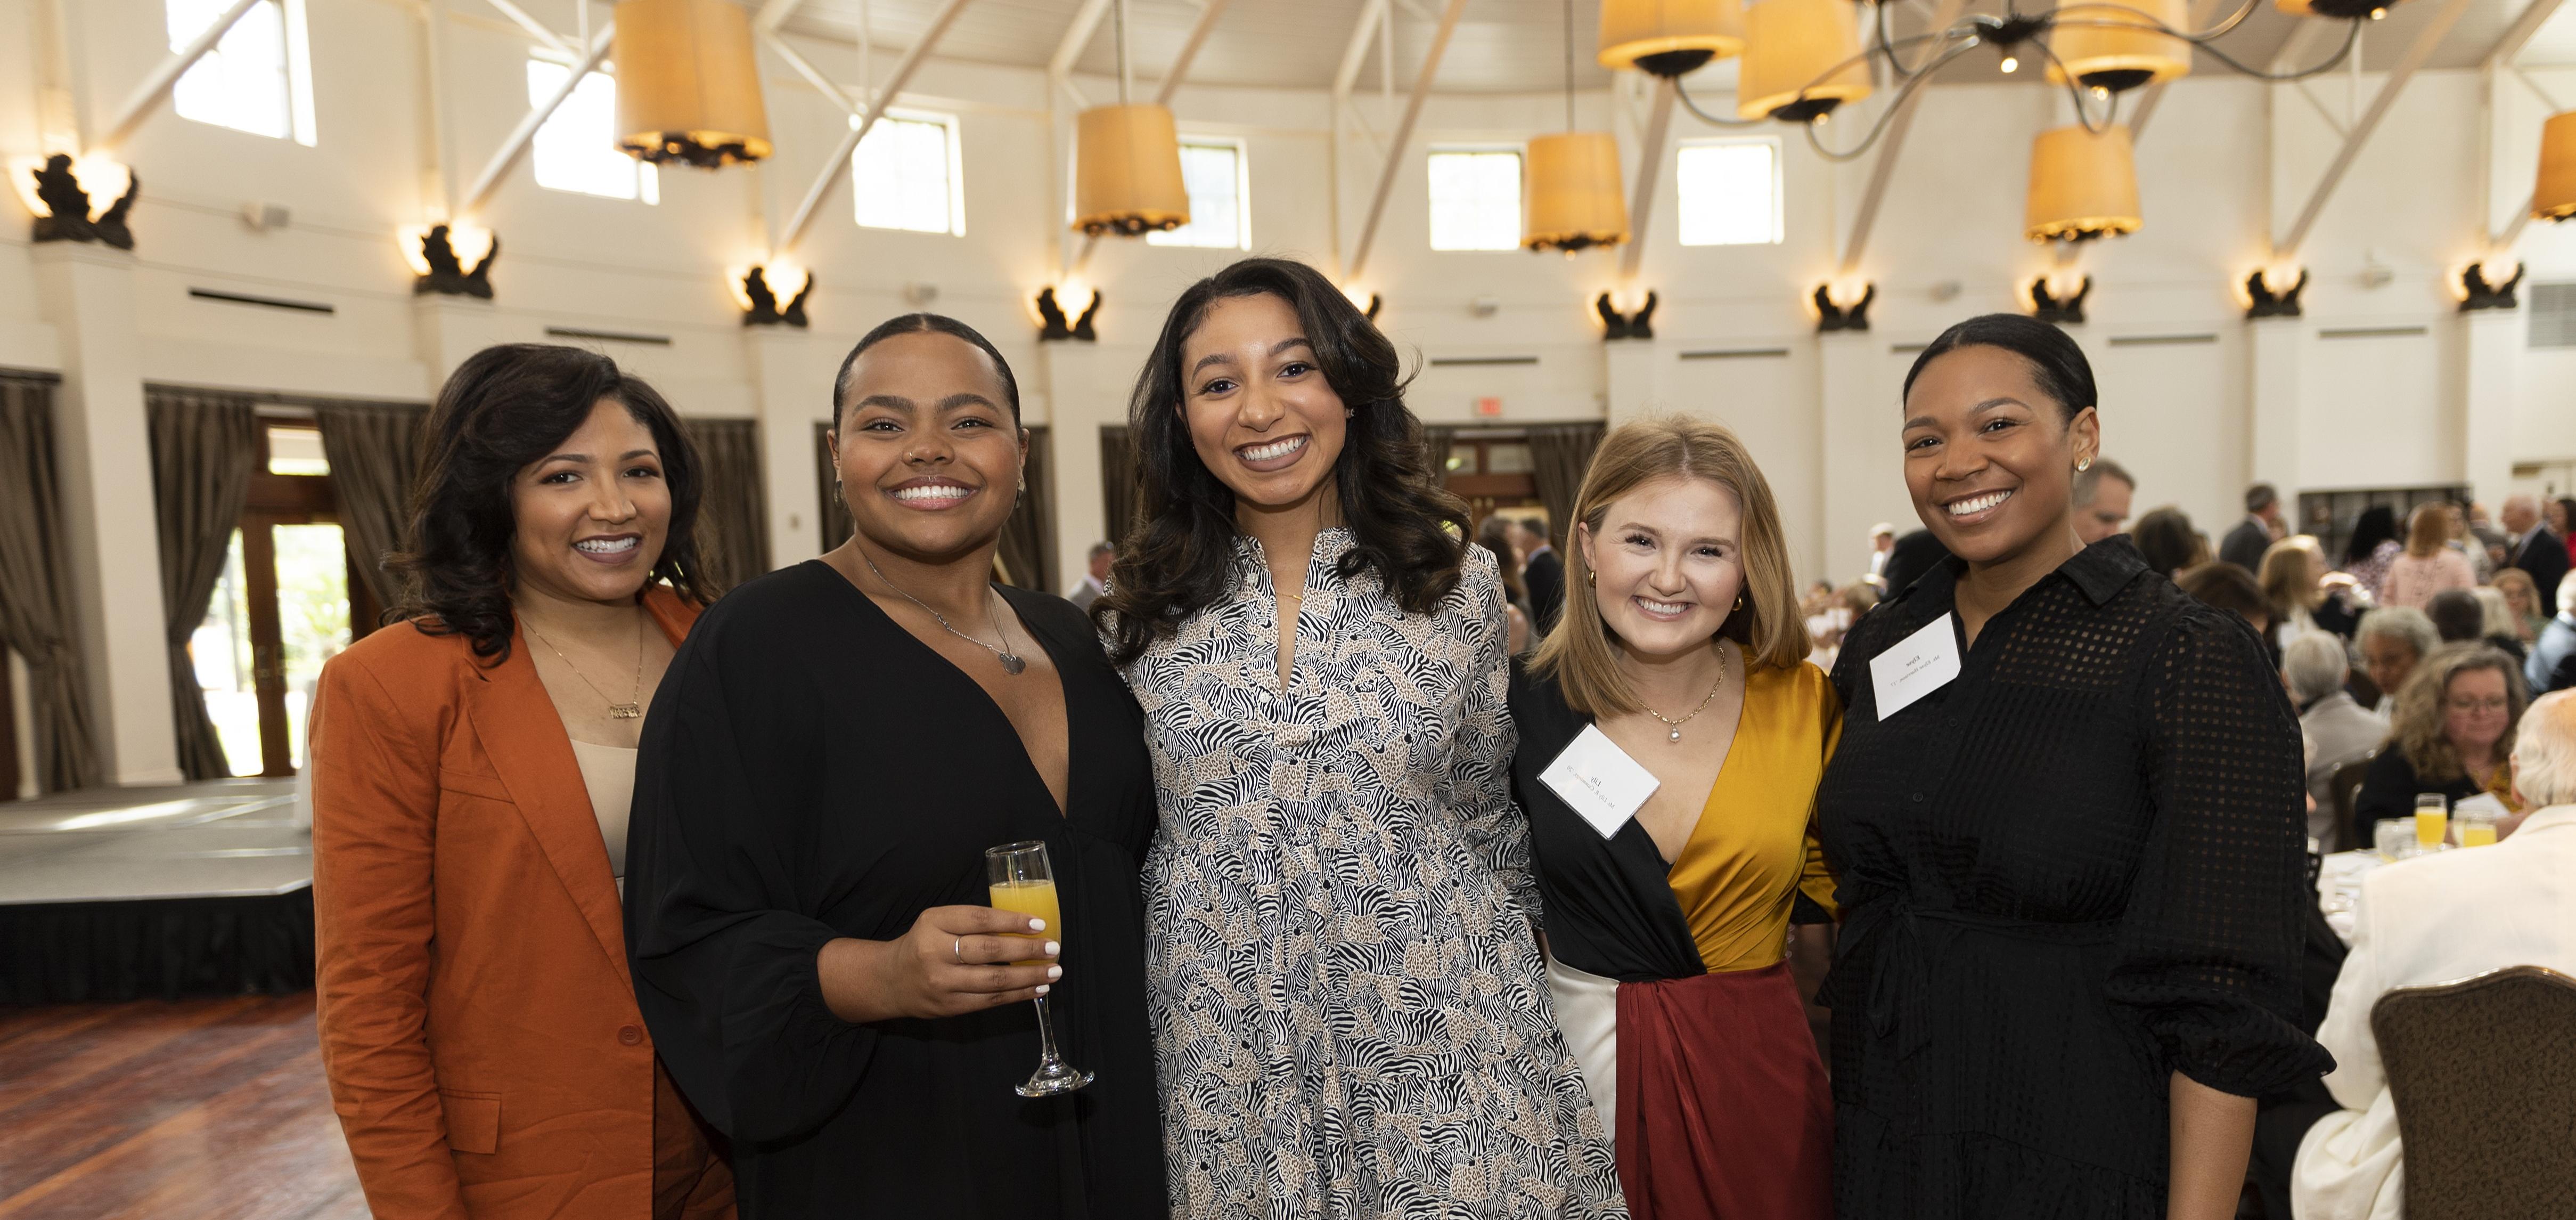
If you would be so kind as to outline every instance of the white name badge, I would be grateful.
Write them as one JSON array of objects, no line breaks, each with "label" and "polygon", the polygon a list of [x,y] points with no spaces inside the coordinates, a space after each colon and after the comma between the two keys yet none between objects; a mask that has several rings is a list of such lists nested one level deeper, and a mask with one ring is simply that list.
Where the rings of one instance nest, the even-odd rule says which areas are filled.
[{"label": "white name badge", "polygon": [[1871,659],[1870,668],[1878,715],[1882,721],[1956,678],[1962,668],[1951,614],[1945,613],[1931,623]]},{"label": "white name badge", "polygon": [[1594,726],[1587,726],[1542,774],[1541,778],[1565,803],[1588,821],[1606,839],[1611,838],[1661,785],[1658,779]]}]

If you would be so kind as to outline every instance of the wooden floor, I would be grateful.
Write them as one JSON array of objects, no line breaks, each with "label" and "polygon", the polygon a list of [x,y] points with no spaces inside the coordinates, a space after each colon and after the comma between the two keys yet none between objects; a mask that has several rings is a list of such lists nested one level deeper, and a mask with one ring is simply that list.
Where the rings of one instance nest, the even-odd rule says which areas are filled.
[{"label": "wooden floor", "polygon": [[363,1220],[369,1216],[323,1082],[311,992],[289,996],[0,1009],[0,1220],[106,1220],[127,1217],[161,1220]]}]

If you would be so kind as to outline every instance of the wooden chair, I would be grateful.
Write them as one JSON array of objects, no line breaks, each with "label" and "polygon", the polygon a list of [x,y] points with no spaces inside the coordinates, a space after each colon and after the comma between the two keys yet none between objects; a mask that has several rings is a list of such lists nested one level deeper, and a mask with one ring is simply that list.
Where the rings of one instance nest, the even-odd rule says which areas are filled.
[{"label": "wooden chair", "polygon": [[2513,966],[2452,983],[2390,991],[2373,1006],[2371,1021],[2396,1109],[2403,1148],[2405,1213],[2409,1220],[2564,1220],[2576,1206],[2576,979],[2540,966]]},{"label": "wooden chair", "polygon": [[[2329,780],[2329,789],[2338,833],[2349,836],[2360,831],[2355,822],[2355,807],[2358,791],[2377,752],[2373,751],[2335,769]],[[2360,842],[2348,842],[2329,847],[2329,850],[2355,850],[2372,848],[2376,845],[2365,839]]]}]

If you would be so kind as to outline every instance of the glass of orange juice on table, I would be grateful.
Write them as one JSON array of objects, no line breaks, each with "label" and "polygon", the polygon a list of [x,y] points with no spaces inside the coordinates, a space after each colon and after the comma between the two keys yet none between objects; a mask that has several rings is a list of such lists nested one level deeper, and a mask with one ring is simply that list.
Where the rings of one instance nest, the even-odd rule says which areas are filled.
[{"label": "glass of orange juice on table", "polygon": [[[1044,921],[1044,931],[1030,939],[1065,941],[1060,906],[1045,842],[1033,840],[993,847],[986,852],[990,905],[997,909],[1023,914]],[[1031,1079],[1015,1088],[1021,1096],[1038,1097],[1075,1091],[1094,1081],[1093,1074],[1073,1068],[1062,1060],[1052,1028],[1047,995],[1034,998],[1041,1048],[1041,1061]],[[1043,958],[1014,964],[1040,964]]]},{"label": "glass of orange juice on table", "polygon": [[2422,793],[2417,796],[2415,806],[2415,827],[2417,843],[2425,851],[2438,850],[2443,845],[2447,827],[2448,800],[2441,793]]}]

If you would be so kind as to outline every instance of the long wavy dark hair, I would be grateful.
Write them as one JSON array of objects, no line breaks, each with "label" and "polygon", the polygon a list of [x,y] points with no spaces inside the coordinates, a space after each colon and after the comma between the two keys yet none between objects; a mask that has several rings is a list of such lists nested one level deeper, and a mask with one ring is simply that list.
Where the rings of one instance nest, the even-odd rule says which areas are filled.
[{"label": "long wavy dark hair", "polygon": [[1174,302],[1129,404],[1141,519],[1118,546],[1108,593],[1093,606],[1094,621],[1110,636],[1112,660],[1126,666],[1191,614],[1221,599],[1233,577],[1236,529],[1234,494],[1199,459],[1186,423],[1184,347],[1215,301],[1270,294],[1293,307],[1325,381],[1353,412],[1334,471],[1341,516],[1355,543],[1338,563],[1344,580],[1368,572],[1407,613],[1428,614],[1459,585],[1470,519],[1465,504],[1442,488],[1432,465],[1421,426],[1402,400],[1407,379],[1394,345],[1324,276],[1298,261],[1250,257],[1190,286]]},{"label": "long wavy dark hair", "polygon": [[575,433],[602,399],[615,400],[652,432],[672,501],[672,513],[660,554],[646,581],[667,583],[685,598],[706,603],[718,594],[704,574],[692,534],[702,493],[701,465],[671,406],[660,394],[601,354],[561,345],[510,344],[489,347],[468,358],[449,376],[424,426],[423,462],[412,491],[402,549],[386,559],[387,568],[402,579],[403,591],[387,622],[408,620],[424,634],[467,636],[477,657],[494,666],[508,659],[512,635],[512,547],[516,526],[510,490],[515,476]]}]

